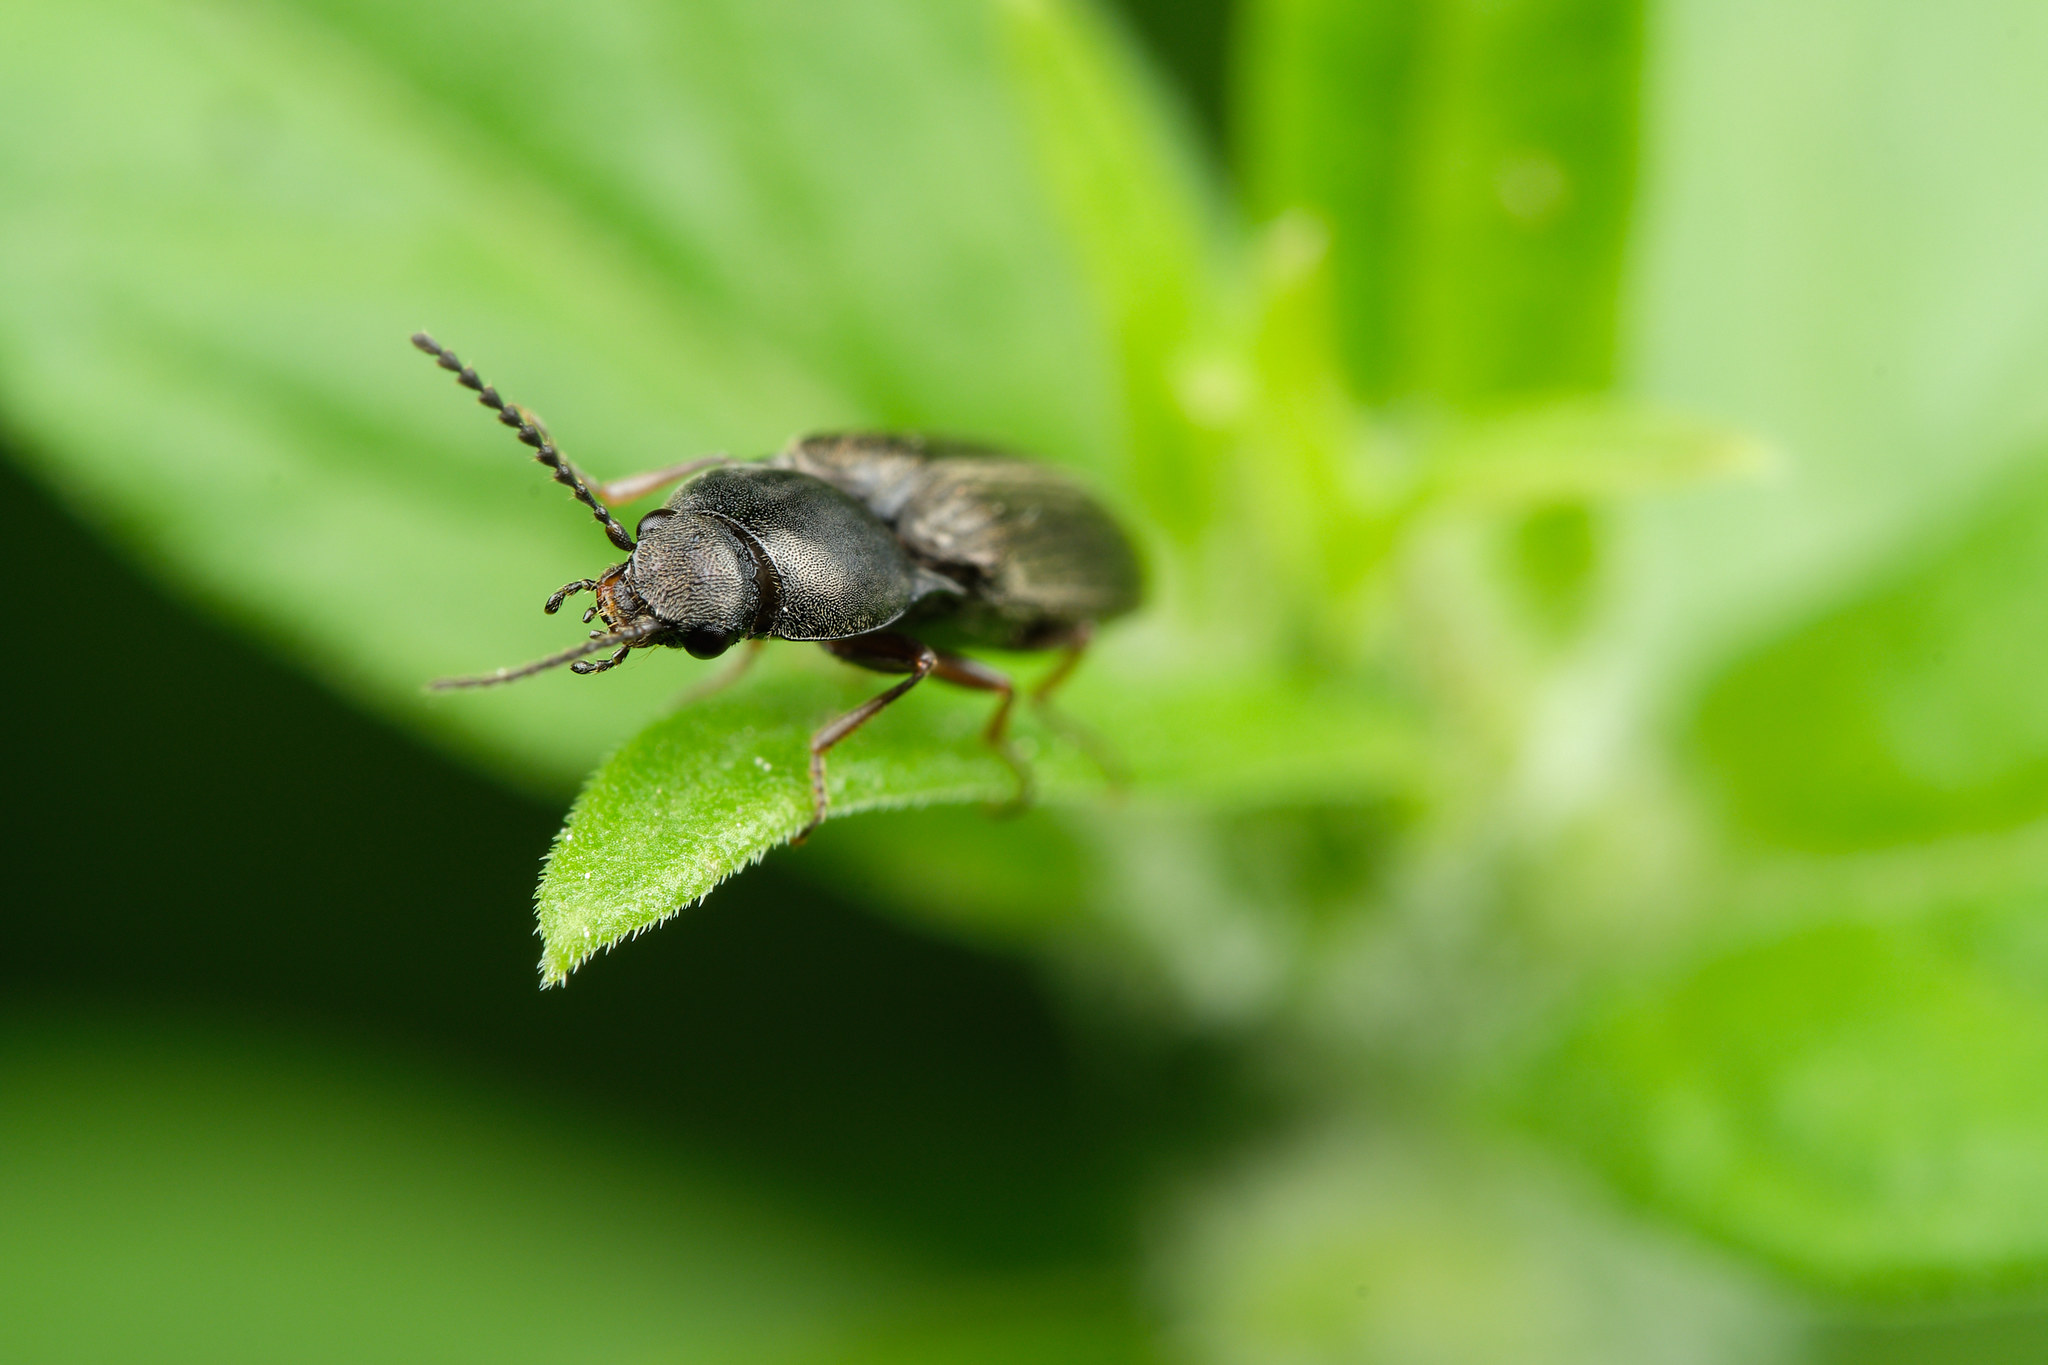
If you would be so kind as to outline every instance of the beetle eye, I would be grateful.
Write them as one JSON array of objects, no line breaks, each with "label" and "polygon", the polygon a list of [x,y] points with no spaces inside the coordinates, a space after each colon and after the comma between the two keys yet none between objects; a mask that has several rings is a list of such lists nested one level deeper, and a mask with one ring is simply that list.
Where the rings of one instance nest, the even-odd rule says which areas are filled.
[{"label": "beetle eye", "polygon": [[681,638],[682,647],[691,655],[700,659],[709,659],[719,656],[729,648],[733,638],[727,633],[713,628],[698,626],[684,631]]},{"label": "beetle eye", "polygon": [[644,538],[650,531],[659,527],[661,523],[675,514],[667,508],[655,508],[644,515],[637,524],[635,531],[635,540]]}]

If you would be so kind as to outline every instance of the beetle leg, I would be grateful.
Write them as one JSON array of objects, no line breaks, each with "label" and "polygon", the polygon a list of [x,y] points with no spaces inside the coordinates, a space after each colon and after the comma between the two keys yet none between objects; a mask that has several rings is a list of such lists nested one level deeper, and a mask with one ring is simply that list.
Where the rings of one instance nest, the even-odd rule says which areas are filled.
[{"label": "beetle leg", "polygon": [[846,640],[820,642],[827,651],[848,662],[879,672],[908,672],[911,676],[828,723],[812,735],[809,747],[813,810],[812,820],[793,838],[792,843],[802,843],[825,819],[828,803],[825,781],[825,753],[930,674],[938,665],[938,657],[929,647],[905,636],[879,632]]},{"label": "beetle leg", "polygon": [[599,498],[611,505],[622,505],[643,498],[704,468],[733,462],[730,456],[720,454],[684,462],[656,470],[628,476],[597,485],[594,490]]},{"label": "beetle leg", "polygon": [[629,643],[620,647],[615,653],[600,661],[580,661],[570,664],[571,671],[578,674],[587,675],[603,672],[619,665],[628,657],[632,647]]},{"label": "beetle leg", "polygon": [[[565,585],[552,594],[544,605],[544,612],[551,615],[556,613],[567,598],[583,591],[595,591],[599,585],[596,580],[580,579]],[[585,616],[586,623],[590,618]]]},{"label": "beetle leg", "polygon": [[1093,625],[1085,625],[1077,628],[1067,640],[1060,659],[1034,687],[1030,695],[1034,705],[1042,707],[1049,705],[1050,697],[1075,671],[1092,639]]},{"label": "beetle leg", "polygon": [[755,637],[746,642],[741,653],[711,677],[687,689],[677,696],[673,705],[679,707],[697,702],[724,690],[740,680],[757,660],[768,642],[768,637]]},{"label": "beetle leg", "polygon": [[952,654],[940,653],[934,675],[941,680],[963,687],[1000,693],[1000,699],[983,733],[983,739],[1003,760],[1016,778],[1017,790],[1011,801],[997,810],[1001,814],[1016,814],[1028,806],[1032,796],[1031,772],[1008,739],[1008,727],[1015,696],[1015,687],[1008,676],[978,661]]},{"label": "beetle leg", "polygon": [[1045,724],[1077,747],[1101,771],[1113,788],[1128,786],[1128,772],[1112,748],[1087,727],[1067,716],[1051,704],[1052,694],[1066,682],[1079,665],[1092,639],[1093,625],[1084,625],[1077,628],[1068,639],[1060,659],[1031,690],[1030,700]]}]

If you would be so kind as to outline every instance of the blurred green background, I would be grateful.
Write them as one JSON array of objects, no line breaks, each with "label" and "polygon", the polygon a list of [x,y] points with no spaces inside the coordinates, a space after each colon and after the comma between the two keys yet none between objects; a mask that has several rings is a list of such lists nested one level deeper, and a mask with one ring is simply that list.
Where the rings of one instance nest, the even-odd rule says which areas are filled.
[{"label": "blurred green background", "polygon": [[[2039,1360],[2048,1338],[2048,482],[2048,12],[2009,0],[1935,6],[1685,0],[1155,0],[523,6],[97,0],[15,10],[0,68],[0,556],[39,633],[8,670],[8,953],[0,1005],[0,1355],[9,1360],[1863,1362]],[[1077,784],[1022,821],[991,823],[970,805],[846,818],[545,992],[534,989],[533,879],[582,774],[662,713],[695,666],[667,658],[443,707],[417,683],[557,647],[537,601],[603,553],[585,520],[403,343],[430,324],[605,476],[703,450],[767,451],[794,430],[857,423],[966,431],[1038,450],[1095,480],[1147,544],[1156,603],[1111,633],[1074,706],[1117,729],[1141,780],[1120,800]],[[872,735],[874,805],[919,804],[955,711],[940,701]],[[731,702],[748,723],[781,721],[772,687]]]}]

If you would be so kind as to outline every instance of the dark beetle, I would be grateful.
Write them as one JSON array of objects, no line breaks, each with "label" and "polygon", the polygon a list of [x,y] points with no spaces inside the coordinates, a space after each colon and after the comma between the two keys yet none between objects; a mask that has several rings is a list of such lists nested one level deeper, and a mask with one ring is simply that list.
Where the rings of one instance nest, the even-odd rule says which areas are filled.
[{"label": "dark beetle", "polygon": [[[634,648],[673,646],[708,660],[740,641],[814,641],[849,664],[909,677],[820,728],[809,741],[813,815],[799,840],[825,818],[825,752],[927,676],[1000,695],[984,737],[1017,771],[1021,796],[1028,777],[1005,739],[1015,688],[1005,675],[951,648],[1064,649],[1065,655],[1032,694],[1041,704],[1077,663],[1095,624],[1135,608],[1141,592],[1137,558],[1120,527],[1088,494],[1048,466],[981,449],[889,434],[818,435],[799,439],[780,455],[744,464],[715,456],[593,487],[559,452],[537,417],[502,396],[423,332],[412,341],[473,391],[591,511],[626,559],[595,578],[565,584],[544,605],[552,615],[570,595],[588,590],[597,598],[583,619],[600,618],[607,628],[572,649],[518,668],[434,683],[437,688],[492,685],[568,663],[579,674],[602,672],[623,662]],[[631,501],[696,474],[628,534],[606,504]]]}]

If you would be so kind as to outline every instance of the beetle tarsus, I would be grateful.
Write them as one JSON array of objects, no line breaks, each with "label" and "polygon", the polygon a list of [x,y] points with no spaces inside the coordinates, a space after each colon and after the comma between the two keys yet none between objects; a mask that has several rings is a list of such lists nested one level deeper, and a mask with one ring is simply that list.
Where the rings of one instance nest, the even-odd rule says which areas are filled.
[{"label": "beetle tarsus", "polygon": [[583,660],[570,664],[571,672],[581,675],[589,675],[603,672],[622,664],[630,654],[632,645],[622,645],[615,653],[605,659],[598,661]]},{"label": "beetle tarsus", "polygon": [[[570,597],[584,591],[596,591],[599,586],[598,581],[586,578],[574,581],[561,587],[548,598],[544,606],[544,612],[551,615],[556,614],[565,601]],[[591,618],[590,614],[586,614],[583,620],[587,623]]]}]

